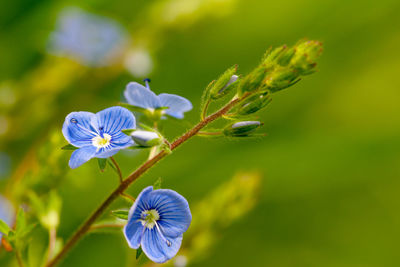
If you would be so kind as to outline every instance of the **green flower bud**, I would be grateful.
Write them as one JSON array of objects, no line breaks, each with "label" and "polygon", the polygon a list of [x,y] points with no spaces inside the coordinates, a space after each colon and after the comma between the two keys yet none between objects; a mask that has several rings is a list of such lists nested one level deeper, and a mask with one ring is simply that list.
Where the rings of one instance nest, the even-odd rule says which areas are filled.
[{"label": "green flower bud", "polygon": [[241,95],[243,92],[252,92],[258,90],[262,85],[263,87],[263,80],[265,79],[268,68],[264,65],[262,64],[255,69],[249,74],[242,79],[239,85],[238,91],[239,91]]},{"label": "green flower bud", "polygon": [[235,74],[237,70],[237,66],[236,65],[226,70],[214,83],[210,84],[208,89],[209,91],[209,96],[213,99],[217,99],[222,97],[228,93],[229,93],[233,86],[229,86],[238,80],[238,76],[233,74]]},{"label": "green flower bud", "polygon": [[135,143],[136,143],[141,146],[148,147],[154,146],[158,145],[162,143],[162,139],[156,132],[140,130],[137,130],[132,132],[131,131],[130,135]]},{"label": "green flower bud", "polygon": [[294,84],[298,81],[299,75],[298,71],[288,68],[280,68],[272,73],[272,74],[268,76],[265,82],[266,86],[266,90],[267,89],[272,92],[276,92],[286,88]]},{"label": "green flower bud", "polygon": [[227,126],[223,131],[224,135],[234,137],[244,137],[249,136],[249,134],[253,132],[257,129],[262,126],[262,123],[258,121],[240,121],[242,122],[237,122]]},{"label": "green flower bud", "polygon": [[238,110],[238,115],[247,115],[252,114],[260,110],[269,104],[272,100],[269,93],[267,92],[268,93],[258,94],[253,96],[247,99],[246,102],[241,105]]},{"label": "green flower bud", "polygon": [[222,97],[232,91],[232,89],[236,87],[237,83],[235,82],[238,80],[239,76],[235,75],[232,75],[228,82],[226,83],[224,87],[219,90],[219,91],[212,94],[211,97],[213,99],[218,99]]},{"label": "green flower bud", "polygon": [[298,71],[300,75],[308,75],[315,72],[316,63],[316,59],[319,57],[322,52],[322,43],[318,41],[306,41],[300,43],[296,45],[296,52],[292,59],[290,63],[291,66]]}]

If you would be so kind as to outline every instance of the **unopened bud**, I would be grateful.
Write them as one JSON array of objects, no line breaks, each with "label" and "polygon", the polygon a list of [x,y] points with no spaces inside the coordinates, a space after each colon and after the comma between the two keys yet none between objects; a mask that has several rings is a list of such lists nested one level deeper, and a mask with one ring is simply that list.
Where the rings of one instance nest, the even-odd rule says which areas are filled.
[{"label": "unopened bud", "polygon": [[267,89],[272,92],[276,92],[286,88],[292,85],[298,81],[299,74],[297,70],[295,70],[288,68],[282,68],[277,70],[270,75],[268,77],[265,82],[266,86],[266,90]]},{"label": "unopened bud", "polygon": [[239,115],[247,115],[252,114],[260,110],[269,104],[272,100],[269,93],[265,93],[261,94],[255,95],[251,97],[243,104],[239,107],[238,112]]},{"label": "unopened bud", "polygon": [[322,52],[322,43],[318,41],[307,41],[299,43],[296,47],[296,52],[292,59],[290,63],[291,66],[298,71],[300,75],[307,75],[315,72],[316,63],[316,59],[319,57]]},{"label": "unopened bud", "polygon": [[210,85],[209,92],[210,97],[213,99],[217,99],[222,97],[231,91],[231,89],[235,87],[231,84],[235,83],[238,78],[237,74],[236,76],[235,74],[237,70],[237,66],[233,66],[225,71],[214,83]]},{"label": "unopened bud", "polygon": [[237,122],[226,127],[225,128],[223,132],[226,136],[239,137],[243,137],[247,136],[261,126],[262,126],[262,123],[258,121],[240,121],[242,122]]},{"label": "unopened bud", "polygon": [[161,144],[162,142],[162,138],[155,132],[140,130],[135,130],[137,131],[133,131],[130,135],[135,143],[136,143],[141,146],[149,147]]},{"label": "unopened bud", "polygon": [[262,64],[255,69],[249,74],[241,80],[241,82],[239,86],[239,89],[240,93],[247,92],[252,92],[258,90],[262,85],[263,87],[263,80],[265,79],[268,68],[264,65]]}]

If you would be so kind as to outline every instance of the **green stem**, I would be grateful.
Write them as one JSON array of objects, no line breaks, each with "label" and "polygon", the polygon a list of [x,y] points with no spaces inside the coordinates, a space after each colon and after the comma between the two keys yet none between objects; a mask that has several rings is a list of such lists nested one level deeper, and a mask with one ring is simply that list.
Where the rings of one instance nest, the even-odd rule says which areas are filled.
[{"label": "green stem", "polygon": [[16,257],[19,267],[24,267],[24,265],[21,255],[19,251],[16,251]]},{"label": "green stem", "polygon": [[[127,188],[147,171],[162,159],[170,153],[166,150],[162,150],[155,156],[145,162],[125,179],[120,184],[106,199],[79,228],[67,242],[61,251],[57,254],[53,260],[46,265],[47,267],[51,267],[56,265],[69,251],[90,229],[92,225],[106,210],[120,194],[124,192]],[[173,142],[170,147],[171,151],[175,149],[192,137],[196,135],[200,130],[232,109],[240,101],[248,96],[248,93],[239,98],[233,99],[226,105],[219,110],[203,119],[191,129]]]},{"label": "green stem", "polygon": [[57,228],[53,227],[49,229],[49,242],[47,256],[47,262],[48,262],[52,259],[54,252],[54,251],[56,244],[57,234],[56,229]]}]

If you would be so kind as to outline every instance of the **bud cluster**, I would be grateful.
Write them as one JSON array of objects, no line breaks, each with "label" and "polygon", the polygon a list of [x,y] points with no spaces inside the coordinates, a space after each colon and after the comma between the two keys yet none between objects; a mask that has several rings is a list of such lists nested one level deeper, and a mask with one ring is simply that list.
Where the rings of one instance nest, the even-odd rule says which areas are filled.
[{"label": "bud cluster", "polygon": [[264,92],[268,91],[272,93],[276,92],[291,86],[298,82],[302,76],[315,72],[316,60],[320,55],[322,51],[322,43],[317,41],[302,41],[292,47],[282,46],[273,50],[269,49],[265,54],[259,66],[257,66],[254,70],[241,80],[241,82],[238,87],[239,94],[243,94],[245,92]]},{"label": "bud cluster", "polygon": [[246,137],[252,135],[254,131],[260,127],[262,123],[258,121],[248,121],[249,117],[267,106],[271,101],[271,95],[276,92],[280,91],[291,86],[300,81],[301,77],[307,75],[311,74],[316,71],[316,60],[320,55],[322,51],[322,45],[320,41],[307,40],[303,40],[291,47],[284,45],[274,49],[271,48],[267,50],[262,59],[260,64],[244,77],[240,77],[236,75],[237,69],[237,65],[226,70],[220,77],[209,84],[204,93],[202,118],[204,119],[209,102],[222,98],[231,92],[236,92],[235,98],[240,98],[239,104],[225,117],[239,121],[230,124],[222,130],[222,134],[226,136],[237,137]]}]

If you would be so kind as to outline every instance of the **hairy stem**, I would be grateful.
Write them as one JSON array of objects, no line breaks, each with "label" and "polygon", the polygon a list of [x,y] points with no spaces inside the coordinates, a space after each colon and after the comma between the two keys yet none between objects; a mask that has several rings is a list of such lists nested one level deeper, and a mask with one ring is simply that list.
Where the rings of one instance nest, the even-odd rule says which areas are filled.
[{"label": "hairy stem", "polygon": [[55,227],[51,227],[53,228],[49,229],[49,242],[47,256],[47,262],[49,262],[53,256],[55,247],[56,246],[57,234],[56,229]]},{"label": "hairy stem", "polygon": [[16,257],[18,264],[19,267],[24,267],[24,265],[21,255],[19,251],[16,251]]},{"label": "hairy stem", "polygon": [[[124,192],[127,188],[147,171],[162,159],[170,153],[166,150],[162,150],[153,157],[147,160],[124,180],[120,184],[106,199],[92,214],[80,227],[68,241],[60,252],[55,256],[53,260],[46,265],[47,267],[51,267],[56,265],[69,251],[90,229],[93,223],[100,217],[119,195]],[[174,141],[170,146],[171,151],[175,149],[192,137],[196,135],[200,130],[232,109],[235,105],[248,96],[248,93],[239,98],[235,98],[219,110],[203,119],[191,129]]]},{"label": "hairy stem", "polygon": [[112,157],[110,157],[111,160],[114,165],[115,166],[118,173],[120,183],[124,182],[123,181],[123,176],[120,168],[116,160]]}]

